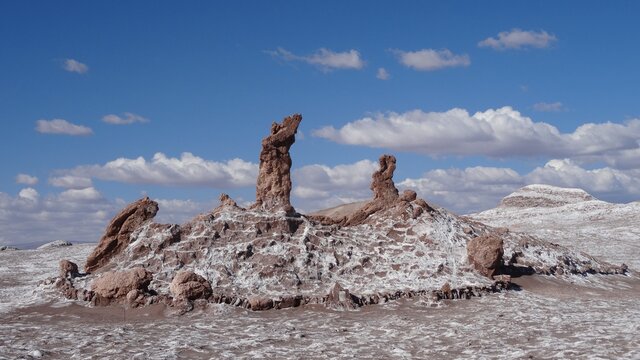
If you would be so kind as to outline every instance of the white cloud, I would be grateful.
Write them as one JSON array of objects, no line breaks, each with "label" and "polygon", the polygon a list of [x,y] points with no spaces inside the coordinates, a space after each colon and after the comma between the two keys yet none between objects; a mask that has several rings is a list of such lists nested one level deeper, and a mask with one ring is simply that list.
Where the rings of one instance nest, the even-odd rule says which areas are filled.
[{"label": "white cloud", "polygon": [[504,107],[496,110],[491,109],[471,115],[465,110],[456,108],[443,112],[424,112],[420,110],[397,113],[378,114],[351,122],[338,129],[330,126],[313,131],[314,135],[340,143],[415,152],[433,156],[450,155],[481,155],[500,158],[523,156],[574,157],[592,161],[630,149],[638,149],[638,140],[640,136],[640,119],[631,120],[621,124],[607,122],[599,124],[588,123],[580,126],[573,133],[562,133],[555,126],[542,122],[536,122],[510,107]]},{"label": "white cloud", "polygon": [[150,121],[148,119],[136,114],[128,112],[126,112],[121,116],[113,114],[106,115],[102,118],[103,122],[116,125],[126,125],[136,123],[145,123]]},{"label": "white cloud", "polygon": [[533,109],[540,112],[559,112],[564,110],[564,105],[560,102],[554,102],[552,103],[540,102],[533,105]]},{"label": "white cloud", "polygon": [[63,64],[64,71],[65,70],[69,72],[74,72],[79,74],[83,74],[87,72],[88,72],[89,68],[86,64],[80,62],[74,59],[66,59]]},{"label": "white cloud", "polygon": [[378,68],[376,75],[376,79],[377,78],[381,80],[387,80],[390,78],[390,74],[388,73],[386,69],[381,67],[382,68]]},{"label": "white cloud", "polygon": [[139,184],[150,184],[170,186],[196,186],[218,188],[226,188],[250,186],[255,185],[259,165],[239,159],[234,159],[223,162],[217,162],[203,159],[190,153],[186,152],[181,154],[180,158],[171,158],[162,153],[156,153],[149,162],[142,157],[133,159],[119,158],[102,165],[88,165],[66,170],[60,170],[56,172],[56,178],[70,176],[82,178],[93,178],[103,180]]},{"label": "white cloud", "polygon": [[303,211],[317,210],[327,208],[345,203],[363,200],[371,197],[370,185],[372,173],[378,169],[377,163],[369,160],[362,160],[352,164],[343,164],[332,167],[317,164],[304,166],[294,171],[292,177],[294,186],[292,192],[294,199],[294,205],[298,206]]},{"label": "white cloud", "polygon": [[360,54],[359,51],[353,49],[342,52],[335,52],[331,50],[323,48],[318,49],[315,53],[307,56],[302,56],[296,55],[289,51],[282,48],[278,48],[274,51],[270,51],[266,52],[273,56],[286,61],[301,61],[316,66],[325,71],[329,71],[335,69],[362,69],[365,63]]},{"label": "white cloud", "polygon": [[516,28],[509,31],[500,32],[496,38],[490,37],[479,42],[478,47],[489,47],[497,50],[531,48],[544,48],[548,47],[557,40],[556,36],[545,31],[526,31]]},{"label": "white cloud", "polygon": [[102,196],[96,189],[92,187],[81,189],[71,189],[63,191],[59,196],[59,199],[63,201],[78,202],[90,201],[94,201],[101,200]]},{"label": "white cloud", "polygon": [[24,188],[19,192],[18,196],[19,198],[28,200],[33,202],[37,201],[39,197],[39,193],[35,189],[31,188]]},{"label": "white cloud", "polygon": [[87,188],[92,186],[92,182],[91,178],[81,176],[66,175],[62,176],[58,176],[49,178],[49,184],[50,184],[56,187],[60,187],[70,189],[82,189]]},{"label": "white cloud", "polygon": [[[620,170],[610,168],[586,169],[569,159],[548,161],[543,167],[538,167],[527,173],[522,173],[510,168],[478,166],[465,168],[436,169],[428,171],[418,178],[394,179],[398,189],[413,189],[425,200],[461,214],[480,211],[495,207],[503,197],[524,186],[532,184],[546,184],[562,187],[581,188],[601,199],[616,202],[627,202],[637,200],[640,195],[640,169]],[[369,160],[364,160],[349,164],[344,164],[331,167],[324,165],[307,165],[293,172],[293,204],[299,211],[306,212],[329,208],[343,204],[371,199],[372,193],[369,188],[372,174],[378,168],[377,163]]]},{"label": "white cloud", "polygon": [[470,58],[467,54],[459,55],[453,54],[450,50],[446,49],[439,50],[431,49],[421,49],[423,50],[413,51],[391,50],[398,58],[401,64],[407,67],[422,71],[432,71],[450,67],[465,67],[470,65]]},{"label": "white cloud", "polygon": [[38,179],[37,177],[26,174],[21,173],[16,176],[15,180],[17,184],[21,184],[28,185],[32,186],[37,184],[38,183]]},{"label": "white cloud", "polygon": [[413,179],[409,178],[398,183],[398,188],[409,188],[414,190],[429,202],[433,202],[446,208],[461,213],[465,213],[493,207],[498,203],[500,199],[523,185],[525,180],[514,170],[507,168],[483,167],[471,167],[464,169],[438,169],[427,172],[421,178]]},{"label": "white cloud", "polygon": [[73,124],[65,120],[61,119],[54,119],[52,120],[38,120],[36,123],[36,131],[47,134],[59,134],[77,136],[84,136],[94,134],[91,128],[85,126]]},{"label": "white cloud", "polygon": [[628,171],[613,169],[608,167],[595,169],[584,169],[570,159],[554,159],[546,163],[545,166],[537,168],[527,175],[527,182],[532,183],[542,183],[565,187],[574,187],[584,189],[595,194],[601,194],[601,196],[614,196],[628,194],[640,194],[640,171],[636,170],[626,170]]},{"label": "white cloud", "polygon": [[215,208],[220,202],[216,200],[201,202],[188,199],[187,200],[177,199],[153,199],[158,202],[160,210],[155,220],[160,223],[181,224],[191,219],[198,214],[208,212]]},{"label": "white cloud", "polygon": [[[112,200],[106,199],[98,190],[91,188],[66,190],[58,194],[42,196],[34,189],[30,188],[22,189],[15,197],[0,191],[0,226],[1,231],[0,245],[12,245],[22,247],[34,247],[53,240],[62,239],[74,242],[97,242],[102,235],[108,222],[130,202],[121,199]],[[214,199],[204,202],[199,202],[191,200],[169,199],[154,199],[159,203],[160,209],[158,215],[154,220],[160,223],[183,223],[199,213],[209,211],[219,203]]]},{"label": "white cloud", "polygon": [[20,246],[34,246],[57,239],[63,239],[75,242],[93,242],[98,240],[108,221],[115,213],[118,208],[98,195],[97,190],[86,191],[82,197],[77,194],[64,193],[56,195],[40,196],[35,189],[27,188],[21,190],[17,196],[13,197],[5,193],[0,192],[0,226],[5,243]]}]

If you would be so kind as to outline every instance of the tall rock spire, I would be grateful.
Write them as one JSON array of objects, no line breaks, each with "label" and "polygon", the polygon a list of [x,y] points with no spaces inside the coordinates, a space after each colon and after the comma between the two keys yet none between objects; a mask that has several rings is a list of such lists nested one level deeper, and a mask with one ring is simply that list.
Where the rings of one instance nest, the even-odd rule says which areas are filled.
[{"label": "tall rock spire", "polygon": [[290,194],[292,186],[290,174],[291,164],[291,158],[289,153],[289,149],[295,141],[295,135],[302,118],[301,114],[295,114],[286,118],[280,123],[273,123],[271,127],[271,134],[262,140],[262,149],[260,155],[260,165],[256,188],[256,203],[251,207],[268,210],[284,210],[289,213],[294,212],[294,208],[290,205]]}]

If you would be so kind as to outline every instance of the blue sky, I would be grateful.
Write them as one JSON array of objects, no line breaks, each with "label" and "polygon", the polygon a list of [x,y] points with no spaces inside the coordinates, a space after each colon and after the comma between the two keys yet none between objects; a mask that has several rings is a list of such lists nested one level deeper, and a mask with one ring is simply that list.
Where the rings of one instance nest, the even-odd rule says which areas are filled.
[{"label": "blue sky", "polygon": [[640,29],[636,26],[640,3],[628,1],[449,2],[292,1],[198,2],[139,1],[69,2],[3,1],[0,6],[0,108],[2,164],[0,190],[0,243],[35,243],[63,238],[73,241],[95,241],[112,215],[124,204],[146,194],[161,201],[161,219],[178,222],[215,205],[218,194],[224,192],[243,202],[251,202],[260,143],[271,123],[297,111],[305,116],[292,152],[294,164],[294,206],[307,211],[368,197],[368,179],[380,154],[391,153],[398,157],[396,180],[400,187],[415,188],[424,198],[462,213],[493,207],[501,197],[527,183],[542,182],[560,186],[581,187],[604,200],[626,202],[640,198],[638,147],[640,110],[637,87],[640,82]]}]

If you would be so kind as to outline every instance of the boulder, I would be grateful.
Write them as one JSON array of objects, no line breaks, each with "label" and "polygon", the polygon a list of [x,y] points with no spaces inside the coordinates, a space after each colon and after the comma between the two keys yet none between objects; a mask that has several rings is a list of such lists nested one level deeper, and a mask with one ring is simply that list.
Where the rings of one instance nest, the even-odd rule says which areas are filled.
[{"label": "boulder", "polygon": [[489,234],[477,237],[470,240],[467,245],[467,252],[469,263],[480,273],[490,278],[498,273],[502,266],[503,262],[503,256],[504,252],[503,245],[503,241],[499,234]]},{"label": "boulder", "polygon": [[288,213],[294,213],[295,211],[290,203],[290,194],[292,186],[290,175],[291,163],[292,165],[289,149],[295,141],[295,135],[302,118],[301,114],[296,114],[286,118],[280,123],[273,123],[271,129],[270,135],[266,137],[262,140],[262,149],[260,155],[260,162],[259,171],[256,188],[256,202],[252,207],[253,209],[276,210],[284,210]]},{"label": "boulder", "polygon": [[113,300],[125,299],[132,290],[136,290],[142,293],[147,293],[149,285],[153,278],[152,274],[141,267],[137,267],[132,269],[123,271],[112,271],[106,272],[93,281],[92,290],[95,294],[102,298]]},{"label": "boulder", "polygon": [[350,293],[348,289],[343,288],[340,284],[336,282],[330,293],[328,294],[326,299],[325,306],[330,308],[346,310],[355,309],[360,306],[360,299]]},{"label": "boulder", "polygon": [[78,276],[79,274],[78,268],[77,264],[65,259],[64,259],[59,262],[60,273],[60,277],[63,278],[73,278]]},{"label": "boulder", "polygon": [[272,299],[271,298],[256,296],[252,296],[254,297],[249,298],[248,302],[249,304],[249,308],[254,311],[260,311],[272,309],[274,307],[274,303]]},{"label": "boulder", "polygon": [[130,234],[147,221],[153,218],[158,213],[158,203],[146,197],[130,204],[112,219],[107,227],[105,232],[97,246],[87,259],[85,266],[85,272],[92,272],[97,270],[107,264],[112,258],[120,253],[127,247],[130,242]]},{"label": "boulder", "polygon": [[181,299],[192,300],[201,299],[205,299],[212,295],[212,289],[210,283],[203,277],[191,271],[184,270],[177,273],[170,285],[170,290],[175,299]]}]

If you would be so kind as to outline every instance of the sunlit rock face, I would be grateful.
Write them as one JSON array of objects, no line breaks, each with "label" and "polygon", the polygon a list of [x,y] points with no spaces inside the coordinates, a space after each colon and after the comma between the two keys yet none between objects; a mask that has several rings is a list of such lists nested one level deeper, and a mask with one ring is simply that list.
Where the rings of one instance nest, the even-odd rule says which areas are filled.
[{"label": "sunlit rock face", "polygon": [[[329,307],[349,309],[404,297],[430,295],[436,298],[466,298],[508,288],[503,278],[496,281],[491,277],[498,273],[529,274],[533,273],[558,274],[615,273],[621,269],[527,235],[497,229],[430,205],[410,190],[399,193],[393,181],[397,158],[385,154],[379,158],[379,169],[372,174],[372,199],[337,217],[304,215],[295,212],[289,201],[291,159],[289,152],[302,117],[294,115],[273,124],[269,135],[263,140],[256,191],[256,203],[247,209],[240,207],[228,195],[222,194],[218,207],[183,224],[159,224],[152,221],[159,206],[147,197],[130,204],[112,220],[100,242],[88,259],[85,269],[93,273],[87,276],[59,278],[56,283],[67,294],[100,305],[116,302],[139,306],[161,302],[188,311],[196,303],[226,303],[256,310],[278,309],[309,304],[324,304]],[[130,280],[126,288],[111,287],[117,277]]]},{"label": "sunlit rock face", "polygon": [[290,195],[292,187],[290,172],[292,163],[289,151],[295,140],[295,135],[302,118],[301,114],[296,114],[286,118],[280,123],[272,123],[270,134],[262,140],[262,149],[260,155],[260,165],[256,188],[256,202],[253,207],[254,209],[273,210],[282,209],[289,213],[294,211],[290,203]]}]

